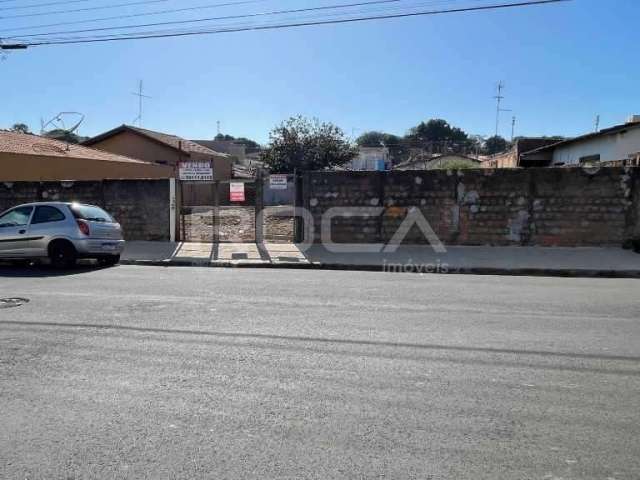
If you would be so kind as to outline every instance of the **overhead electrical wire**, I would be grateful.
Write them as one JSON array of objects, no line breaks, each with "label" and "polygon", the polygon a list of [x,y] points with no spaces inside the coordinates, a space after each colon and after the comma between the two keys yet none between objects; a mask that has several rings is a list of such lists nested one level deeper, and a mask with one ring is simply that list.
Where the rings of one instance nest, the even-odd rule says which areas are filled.
[{"label": "overhead electrical wire", "polygon": [[210,9],[229,6],[233,6],[260,3],[266,2],[271,0],[243,0],[212,4],[173,9],[158,10],[154,11],[131,14],[125,14],[113,16],[62,22],[40,25],[17,27],[2,30],[2,33],[39,28],[46,28],[60,26],[73,25],[113,20],[117,20],[140,17],[171,14],[206,9]]},{"label": "overhead electrical wire", "polygon": [[328,20],[292,22],[268,25],[255,25],[233,28],[222,28],[210,30],[199,30],[177,33],[161,33],[139,32],[132,34],[124,34],[120,36],[113,35],[102,38],[96,38],[89,36],[72,37],[68,39],[58,40],[44,40],[19,44],[0,44],[0,48],[5,49],[25,48],[33,46],[99,43],[118,41],[191,36],[250,31],[257,31],[337,24],[344,24],[377,20],[382,20],[436,15],[451,13],[473,12],[495,10],[539,5],[565,3],[572,0],[532,0],[512,3],[502,3],[480,6],[411,12],[381,15],[374,15]]},{"label": "overhead electrical wire", "polygon": [[[75,33],[102,32],[101,31],[174,25],[178,25],[229,20],[251,19],[268,16],[289,15],[296,14],[295,16],[280,20],[290,22],[295,21],[324,20],[337,16],[344,17],[392,11],[410,11],[420,8],[431,7],[444,4],[450,4],[462,1],[469,3],[474,2],[486,2],[491,0],[431,0],[414,5],[397,5],[407,0],[369,0],[369,1],[295,9],[222,16],[187,20],[182,20],[132,25],[117,26],[79,30],[29,34],[4,37],[5,40],[11,40],[27,42],[39,37],[44,37],[48,40],[66,40],[76,38],[65,36],[61,37],[57,36]],[[170,33],[182,33],[194,31],[192,29],[162,29],[143,32],[147,34]],[[244,28],[255,24],[246,22],[235,22],[223,24],[215,28]],[[103,35],[91,35],[91,38],[105,38],[127,36],[134,34],[122,32]],[[357,9],[349,12],[336,12],[345,9]],[[301,13],[305,16],[297,15]],[[316,15],[320,12],[320,16]]]},{"label": "overhead electrical wire", "polygon": [[74,9],[66,10],[49,11],[5,16],[0,16],[0,20],[32,17],[41,16],[45,16],[61,14],[86,12],[89,11],[102,10],[132,6],[137,6],[150,4],[165,3],[172,0],[139,0],[139,1],[107,5]]},{"label": "overhead electrical wire", "polygon": [[15,6],[4,7],[0,7],[0,11],[15,10],[21,10],[35,8],[40,8],[49,6],[53,6],[63,4],[82,3],[93,0],[67,0],[65,1],[60,1],[44,3],[23,5]]},{"label": "overhead electrical wire", "polygon": [[126,29],[143,28],[157,26],[175,25],[223,20],[250,18],[298,13],[350,8],[364,6],[384,4],[398,3],[404,0],[373,0],[361,2],[344,4],[325,5],[326,6],[284,10],[233,15],[185,20],[180,20],[130,25],[126,25],[86,29],[29,34],[13,36],[3,37],[4,39],[25,38],[75,33],[82,33]]}]

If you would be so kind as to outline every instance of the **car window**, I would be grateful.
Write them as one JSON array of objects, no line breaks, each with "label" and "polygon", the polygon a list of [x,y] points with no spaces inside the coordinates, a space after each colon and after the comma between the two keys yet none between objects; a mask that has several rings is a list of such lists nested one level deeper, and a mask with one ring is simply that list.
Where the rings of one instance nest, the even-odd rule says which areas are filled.
[{"label": "car window", "polygon": [[72,204],[70,208],[75,218],[89,221],[100,222],[106,222],[110,223],[114,221],[113,220],[110,215],[100,208],[95,206],[84,205],[78,204]]},{"label": "car window", "polygon": [[54,207],[50,206],[37,206],[31,224],[37,224],[62,221],[66,218],[64,214],[58,209]]},{"label": "car window", "polygon": [[18,207],[0,216],[0,227],[10,227],[23,226],[27,225],[33,209],[33,207]]}]

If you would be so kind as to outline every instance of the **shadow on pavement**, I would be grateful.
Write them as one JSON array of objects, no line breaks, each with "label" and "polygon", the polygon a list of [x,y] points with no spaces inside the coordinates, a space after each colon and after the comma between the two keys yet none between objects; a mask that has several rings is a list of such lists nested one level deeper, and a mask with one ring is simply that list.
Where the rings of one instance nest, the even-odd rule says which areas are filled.
[{"label": "shadow on pavement", "polygon": [[79,263],[76,267],[69,269],[57,269],[49,265],[41,264],[19,265],[14,265],[7,263],[0,263],[0,278],[30,278],[53,277],[60,277],[83,274],[105,269],[110,267],[101,266],[96,263]]},{"label": "shadow on pavement", "polygon": [[[262,334],[153,328],[102,324],[47,322],[28,322],[13,320],[0,320],[0,325],[21,328],[64,328],[72,331],[91,329],[104,330],[110,336],[131,338],[131,332],[196,336],[209,337],[210,341],[200,338],[171,338],[170,341],[185,344],[212,344],[239,348],[270,349],[285,351],[367,357],[379,359],[384,358],[391,360],[405,359],[417,361],[437,361],[465,365],[483,365],[503,368],[507,367],[518,368],[523,367],[553,371],[565,371],[594,373],[625,376],[640,376],[637,365],[640,361],[640,357],[599,354],[512,349],[485,347],[376,341]],[[381,350],[343,350],[336,348],[340,345],[359,347],[373,347]],[[630,368],[620,368],[602,362],[623,362],[629,364]],[[472,358],[456,357],[453,352],[466,352],[477,355]],[[573,365],[549,363],[553,360],[566,359],[573,362]],[[273,344],[262,342],[266,339],[285,343]],[[426,357],[420,354],[431,351],[430,355]],[[333,348],[321,347],[322,343]],[[248,342],[237,342],[239,338]],[[397,350],[389,352],[389,347]],[[533,361],[537,356],[540,361]]]}]

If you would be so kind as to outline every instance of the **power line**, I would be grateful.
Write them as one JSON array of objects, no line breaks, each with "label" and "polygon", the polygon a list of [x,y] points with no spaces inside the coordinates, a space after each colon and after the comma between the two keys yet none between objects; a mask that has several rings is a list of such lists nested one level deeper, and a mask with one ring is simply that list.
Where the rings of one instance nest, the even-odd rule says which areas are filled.
[{"label": "power line", "polygon": [[101,10],[131,6],[135,6],[159,3],[164,3],[173,0],[142,0],[140,1],[132,2],[100,6],[66,10],[51,11],[5,16],[0,16],[1,20],[10,19],[23,18],[41,16],[46,16],[59,14],[74,13],[90,11]]},{"label": "power line", "polygon": [[181,24],[198,23],[211,21],[235,19],[249,18],[307,12],[347,8],[372,5],[398,3],[404,0],[372,0],[363,2],[344,4],[339,4],[298,9],[284,10],[237,15],[231,15],[196,19],[171,21],[142,24],[107,27],[87,29],[42,33],[19,35],[21,36],[4,37],[5,39],[20,38],[29,38],[62,34],[95,32],[101,31],[140,28],[156,26],[161,26]]},{"label": "power line", "polygon": [[266,25],[258,25],[235,28],[193,31],[178,33],[159,33],[149,34],[145,32],[118,37],[113,36],[105,38],[80,37],[64,40],[29,42],[24,44],[0,45],[0,49],[11,49],[29,46],[58,45],[63,45],[93,43],[101,43],[115,41],[191,36],[224,33],[251,31],[272,30],[300,27],[351,23],[378,20],[426,16],[450,13],[457,13],[504,9],[537,5],[552,4],[571,1],[572,0],[535,0],[515,3],[506,3],[472,7],[392,14],[384,15],[365,16],[353,18],[320,21],[300,22]]},{"label": "power line", "polygon": [[105,17],[72,21],[61,22],[49,24],[19,27],[3,30],[3,32],[9,32],[41,28],[81,24],[105,21],[126,19],[130,18],[177,13],[205,9],[259,3],[265,2],[270,0],[245,0],[243,1],[238,1],[205,5],[173,9],[158,10],[150,12],[146,12],[133,14],[128,14]]},{"label": "power line", "polygon": [[24,5],[17,6],[3,7],[0,8],[0,11],[13,10],[21,10],[33,8],[39,8],[47,6],[53,6],[61,4],[82,3],[93,0],[68,0],[66,1],[60,1],[44,3]]}]

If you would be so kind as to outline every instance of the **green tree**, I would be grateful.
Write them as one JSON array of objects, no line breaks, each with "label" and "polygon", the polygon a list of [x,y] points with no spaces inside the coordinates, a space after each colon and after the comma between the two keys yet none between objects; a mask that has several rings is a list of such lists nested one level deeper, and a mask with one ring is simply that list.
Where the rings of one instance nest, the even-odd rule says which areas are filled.
[{"label": "green tree", "polygon": [[55,129],[49,131],[44,134],[46,137],[66,142],[72,144],[78,144],[88,139],[87,137],[80,136],[72,132],[62,129]]},{"label": "green tree", "polygon": [[261,148],[260,144],[252,140],[245,137],[239,137],[237,138],[231,135],[225,134],[218,134],[213,140],[220,141],[232,141],[237,144],[244,145],[246,148],[247,153],[255,152],[260,150]]},{"label": "green tree", "polygon": [[21,123],[15,123],[10,129],[10,131],[18,133],[28,134],[31,133],[29,128],[27,124]]},{"label": "green tree", "polygon": [[492,155],[506,151],[508,148],[509,144],[503,137],[499,136],[492,136],[486,140],[485,145],[485,152],[490,155]]},{"label": "green tree", "polygon": [[426,122],[422,122],[411,129],[405,138],[413,147],[432,148],[435,152],[442,151],[448,145],[452,150],[457,151],[466,147],[468,140],[468,135],[461,129],[457,127],[452,127],[446,120],[440,119],[432,119]]},{"label": "green tree", "polygon": [[262,153],[261,158],[273,173],[291,173],[295,170],[322,170],[329,169],[346,164],[357,155],[357,148],[351,145],[340,128],[330,123],[322,122],[316,119],[311,120],[300,116],[288,118],[270,132],[270,143]]},{"label": "green tree", "polygon": [[376,131],[368,131],[359,136],[356,140],[356,144],[360,147],[379,147],[383,146],[388,148],[390,157],[393,164],[396,164],[407,159],[409,151],[402,137],[392,134]]}]

